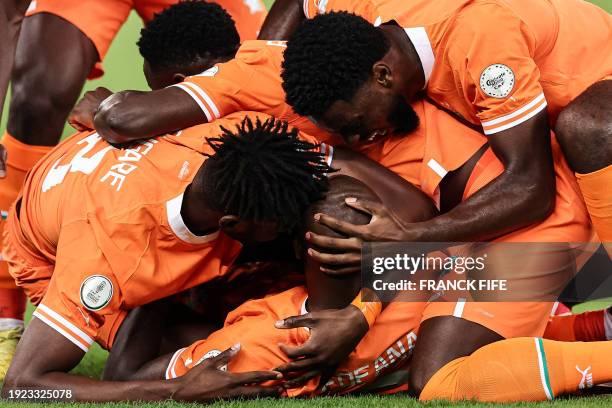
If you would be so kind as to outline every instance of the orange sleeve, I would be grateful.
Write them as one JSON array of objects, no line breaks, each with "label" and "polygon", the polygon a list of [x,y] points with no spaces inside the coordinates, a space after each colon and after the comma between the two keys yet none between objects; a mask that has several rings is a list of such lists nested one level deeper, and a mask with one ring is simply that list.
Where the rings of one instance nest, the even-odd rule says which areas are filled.
[{"label": "orange sleeve", "polygon": [[119,313],[122,300],[121,291],[111,268],[104,254],[99,248],[95,238],[95,234],[88,222],[83,220],[65,226],[62,230],[57,250],[57,262],[47,292],[33,315],[48,325],[85,352],[89,349],[104,323],[106,317]]},{"label": "orange sleeve", "polygon": [[247,41],[241,47],[235,58],[225,63],[218,64],[200,74],[189,77],[181,83],[172,86],[180,88],[190,95],[200,107],[207,118],[209,122],[237,111],[257,111],[267,113],[281,118],[283,114],[279,109],[285,109],[284,98],[280,76],[282,57],[285,47],[285,42],[279,41]]},{"label": "orange sleeve", "polygon": [[378,25],[381,23],[381,18],[376,6],[371,1],[357,0],[304,0],[303,5],[303,9],[305,17],[310,19],[318,15],[331,12],[346,11],[353,13],[362,17],[371,23]]},{"label": "orange sleeve", "polygon": [[452,51],[448,54],[450,67],[457,89],[462,90],[465,101],[473,107],[475,114],[481,122],[485,134],[489,135],[518,126],[546,108],[547,104],[540,82],[540,73],[533,58],[535,51],[535,38],[526,25],[511,11],[497,4],[485,4],[470,8],[462,13],[454,24],[462,29],[455,29],[448,41]]}]

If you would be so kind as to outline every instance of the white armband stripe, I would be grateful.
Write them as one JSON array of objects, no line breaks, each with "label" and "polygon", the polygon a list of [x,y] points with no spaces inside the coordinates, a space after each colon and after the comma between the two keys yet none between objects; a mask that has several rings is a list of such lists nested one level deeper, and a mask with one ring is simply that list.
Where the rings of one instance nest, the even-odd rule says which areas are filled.
[{"label": "white armband stripe", "polygon": [[539,95],[530,102],[525,105],[521,108],[507,115],[499,117],[495,119],[481,122],[483,126],[487,127],[495,125],[504,122],[513,118],[520,115],[533,107],[544,99],[545,99],[544,93],[542,93]]},{"label": "white armband stripe", "polygon": [[483,128],[485,135],[489,135],[493,134],[509,129],[518,125],[530,119],[546,108],[548,103],[544,99],[541,104],[532,110],[532,111],[509,123],[492,128]]},{"label": "white armband stripe", "polygon": [[198,105],[205,115],[208,121],[210,123],[213,119],[209,111],[206,106],[205,106],[203,101],[201,101],[191,89],[185,86],[181,83],[177,84],[171,85],[172,87],[176,87],[181,89],[187,93]]},{"label": "white armband stripe", "polygon": [[86,343],[90,346],[94,340],[83,331],[76,326],[58,313],[41,303],[38,307],[39,309],[52,318],[56,320],[61,324],[71,331]]},{"label": "white armband stripe", "polygon": [[78,340],[66,331],[46,317],[36,311],[32,315],[37,318],[59,333],[63,335],[67,339],[78,347],[86,353],[88,349],[82,342]]}]

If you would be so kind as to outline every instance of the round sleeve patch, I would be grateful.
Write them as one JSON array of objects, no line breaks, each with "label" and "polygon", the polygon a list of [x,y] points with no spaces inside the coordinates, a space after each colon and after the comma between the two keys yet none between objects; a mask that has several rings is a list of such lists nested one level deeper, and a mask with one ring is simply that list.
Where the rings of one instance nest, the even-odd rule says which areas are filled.
[{"label": "round sleeve patch", "polygon": [[80,289],[80,296],[81,302],[88,310],[95,311],[102,309],[110,302],[114,291],[112,282],[106,277],[102,275],[91,275],[82,282]]},{"label": "round sleeve patch", "polygon": [[511,68],[503,64],[493,64],[484,69],[480,78],[480,87],[485,94],[491,97],[500,99],[508,96],[514,87],[515,81],[515,75]]}]

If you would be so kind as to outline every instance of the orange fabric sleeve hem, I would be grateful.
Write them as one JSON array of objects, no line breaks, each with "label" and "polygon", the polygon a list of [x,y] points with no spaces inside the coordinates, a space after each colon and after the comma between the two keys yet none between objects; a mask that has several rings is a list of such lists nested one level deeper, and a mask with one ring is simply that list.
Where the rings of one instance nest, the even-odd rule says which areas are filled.
[{"label": "orange fabric sleeve hem", "polygon": [[43,146],[29,145],[19,141],[7,132],[5,132],[2,142],[8,154],[7,163],[10,166],[23,171],[28,171],[46,154],[54,147],[48,146]]}]

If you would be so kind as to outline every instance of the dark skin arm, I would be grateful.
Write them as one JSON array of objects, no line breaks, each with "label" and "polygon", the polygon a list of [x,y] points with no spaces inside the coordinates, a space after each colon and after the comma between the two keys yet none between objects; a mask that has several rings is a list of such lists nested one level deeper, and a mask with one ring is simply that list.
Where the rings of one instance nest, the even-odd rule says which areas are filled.
[{"label": "dark skin arm", "polygon": [[[6,377],[2,391],[2,396],[7,398],[9,390],[28,389],[57,389],[72,390],[72,401],[92,401],[101,402],[127,400],[134,401],[160,401],[171,399],[186,401],[212,401],[220,398],[241,396],[246,384],[258,383],[279,378],[276,372],[256,372],[231,375],[217,369],[217,363],[199,366],[180,379],[164,381],[101,381],[73,375],[67,373],[82,360],[84,352],[60,334],[35,317],[29,325],[20,341],[14,358]],[[236,354],[238,350],[229,350],[223,358],[227,359]],[[46,353],[39,353],[43,348]]]},{"label": "dark skin arm", "polygon": [[[302,374],[290,384],[295,385],[322,372],[329,372],[351,352],[368,330],[364,315],[353,305],[336,310],[317,310],[315,305],[315,311],[301,316],[292,316],[277,323],[277,328],[311,327],[311,335],[308,341],[299,347],[280,347],[294,361],[277,368],[288,376],[297,372]],[[354,177],[370,188],[377,198],[370,198],[362,192],[355,196],[364,197],[387,211],[393,211],[399,218],[417,222],[432,218],[437,212],[430,199],[404,179],[377,163],[360,154],[340,148],[335,148],[332,167],[340,169],[339,174]],[[339,239],[348,246],[358,244],[360,250],[361,242],[356,243],[354,239],[336,238],[337,234],[325,233],[325,226],[320,223],[314,223],[306,236],[309,245],[306,272],[309,295],[312,299],[320,299],[324,308],[339,308],[340,304],[328,304],[328,302],[350,302],[356,294],[354,290],[348,297],[341,298],[342,289],[351,288],[351,281],[330,280],[318,271],[328,272],[333,268],[350,279],[356,278],[360,284],[359,267],[344,269],[341,264],[337,270],[334,264],[321,267],[321,254],[311,247],[327,244],[327,240]],[[352,212],[342,208],[341,200],[330,207],[338,210],[349,223],[353,220],[345,218]],[[319,294],[324,287],[332,287],[327,294]]]},{"label": "dark skin arm", "polygon": [[287,40],[299,25],[305,18],[303,10],[303,5],[301,0],[276,0],[270,9],[259,33],[258,39],[263,40]]},{"label": "dark skin arm", "polygon": [[95,128],[101,137],[112,144],[119,144],[149,138],[153,136],[168,133],[207,122],[207,118],[198,105],[185,91],[172,87],[151,91],[123,91],[112,94],[105,88],[99,88],[94,91],[87,92],[81,101],[76,105],[69,118],[69,123],[78,130]]},{"label": "dark skin arm", "polygon": [[423,242],[482,241],[491,239],[545,219],[554,208],[556,189],[547,115],[543,112],[519,126],[490,136],[489,143],[493,151],[505,167],[502,174],[469,198],[444,214],[427,221],[415,223],[398,218],[381,207],[364,201],[346,204],[362,209],[373,215],[372,222],[366,226],[355,226],[322,214],[315,215],[322,224],[351,237],[352,241],[337,238],[314,242],[319,246],[335,250],[342,249],[346,252],[338,255],[326,254],[318,260],[328,263],[358,265],[359,261],[355,254],[360,251],[360,243],[364,241],[404,241]]}]

